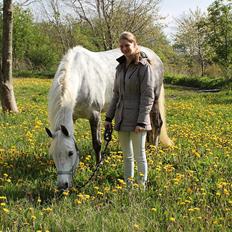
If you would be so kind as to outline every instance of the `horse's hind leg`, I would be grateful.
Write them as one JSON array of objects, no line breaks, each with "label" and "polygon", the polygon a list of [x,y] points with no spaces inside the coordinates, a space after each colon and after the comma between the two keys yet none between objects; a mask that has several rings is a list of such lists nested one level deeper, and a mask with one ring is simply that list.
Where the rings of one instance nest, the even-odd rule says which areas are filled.
[{"label": "horse's hind leg", "polygon": [[96,163],[99,163],[101,160],[101,129],[100,125],[101,121],[100,112],[94,111],[91,116],[89,120],[91,129],[92,137],[93,148],[94,148],[96,156]]}]

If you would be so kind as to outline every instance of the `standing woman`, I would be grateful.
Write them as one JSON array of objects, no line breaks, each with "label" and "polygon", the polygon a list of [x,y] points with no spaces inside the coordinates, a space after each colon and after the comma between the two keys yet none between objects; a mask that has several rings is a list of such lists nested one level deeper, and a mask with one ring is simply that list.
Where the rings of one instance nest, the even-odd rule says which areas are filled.
[{"label": "standing woman", "polygon": [[134,157],[137,162],[138,168],[138,184],[145,188],[148,170],[145,150],[145,146],[147,131],[151,129],[150,114],[154,100],[154,82],[150,65],[148,59],[143,57],[134,35],[129,32],[123,32],[119,38],[119,43],[120,49],[123,55],[117,59],[119,63],[116,69],[116,73],[114,85],[113,96],[110,106],[106,114],[105,127],[112,127],[112,120],[115,119],[115,125],[114,129],[118,132],[119,142],[123,151],[124,165],[124,177],[128,187],[130,186],[134,177]]}]

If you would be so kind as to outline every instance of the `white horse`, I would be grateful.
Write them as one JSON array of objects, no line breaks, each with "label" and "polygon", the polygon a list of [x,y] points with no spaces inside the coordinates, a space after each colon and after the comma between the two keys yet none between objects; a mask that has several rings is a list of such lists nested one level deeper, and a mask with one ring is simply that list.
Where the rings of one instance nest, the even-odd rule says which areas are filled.
[{"label": "white horse", "polygon": [[[58,187],[63,188],[68,188],[72,186],[72,178],[76,167],[79,162],[79,153],[74,136],[74,123],[77,118],[84,118],[89,120],[91,128],[93,145],[96,155],[96,160],[98,163],[101,159],[100,113],[106,110],[111,100],[116,67],[118,63],[115,59],[122,55],[119,49],[117,49],[101,52],[92,52],[80,46],[78,46],[69,50],[62,60],[55,75],[49,94],[48,101],[48,114],[51,130],[46,128],[48,135],[53,138],[49,151],[53,158],[58,172]],[[163,124],[161,130],[160,141],[169,146],[172,143],[167,134],[165,119],[164,97],[163,78],[163,64],[157,55],[151,50],[142,46],[141,49],[148,57],[151,62],[155,80],[155,88],[158,94],[156,104],[159,108]]]}]

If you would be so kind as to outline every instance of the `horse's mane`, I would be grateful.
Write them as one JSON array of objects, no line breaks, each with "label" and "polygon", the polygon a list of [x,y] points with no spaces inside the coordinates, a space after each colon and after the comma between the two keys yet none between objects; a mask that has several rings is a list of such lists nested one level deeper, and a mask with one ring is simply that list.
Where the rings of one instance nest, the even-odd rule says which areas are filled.
[{"label": "horse's mane", "polygon": [[66,55],[62,58],[57,71],[54,78],[52,86],[49,92],[48,99],[48,117],[51,127],[52,131],[57,131],[61,125],[68,121],[67,116],[69,120],[72,115],[76,100],[77,91],[74,91],[73,86],[71,85],[69,80],[71,77],[70,73],[72,64],[74,60],[77,60],[77,56],[81,54],[80,52],[87,50],[80,46],[69,49]]}]

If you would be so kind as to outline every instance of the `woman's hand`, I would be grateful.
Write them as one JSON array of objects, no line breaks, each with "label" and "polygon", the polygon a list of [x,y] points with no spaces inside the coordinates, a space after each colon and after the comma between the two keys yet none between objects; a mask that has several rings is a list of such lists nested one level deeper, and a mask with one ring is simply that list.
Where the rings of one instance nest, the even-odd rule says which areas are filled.
[{"label": "woman's hand", "polygon": [[135,131],[135,133],[139,133],[140,132],[145,131],[145,128],[138,126],[136,126]]}]

